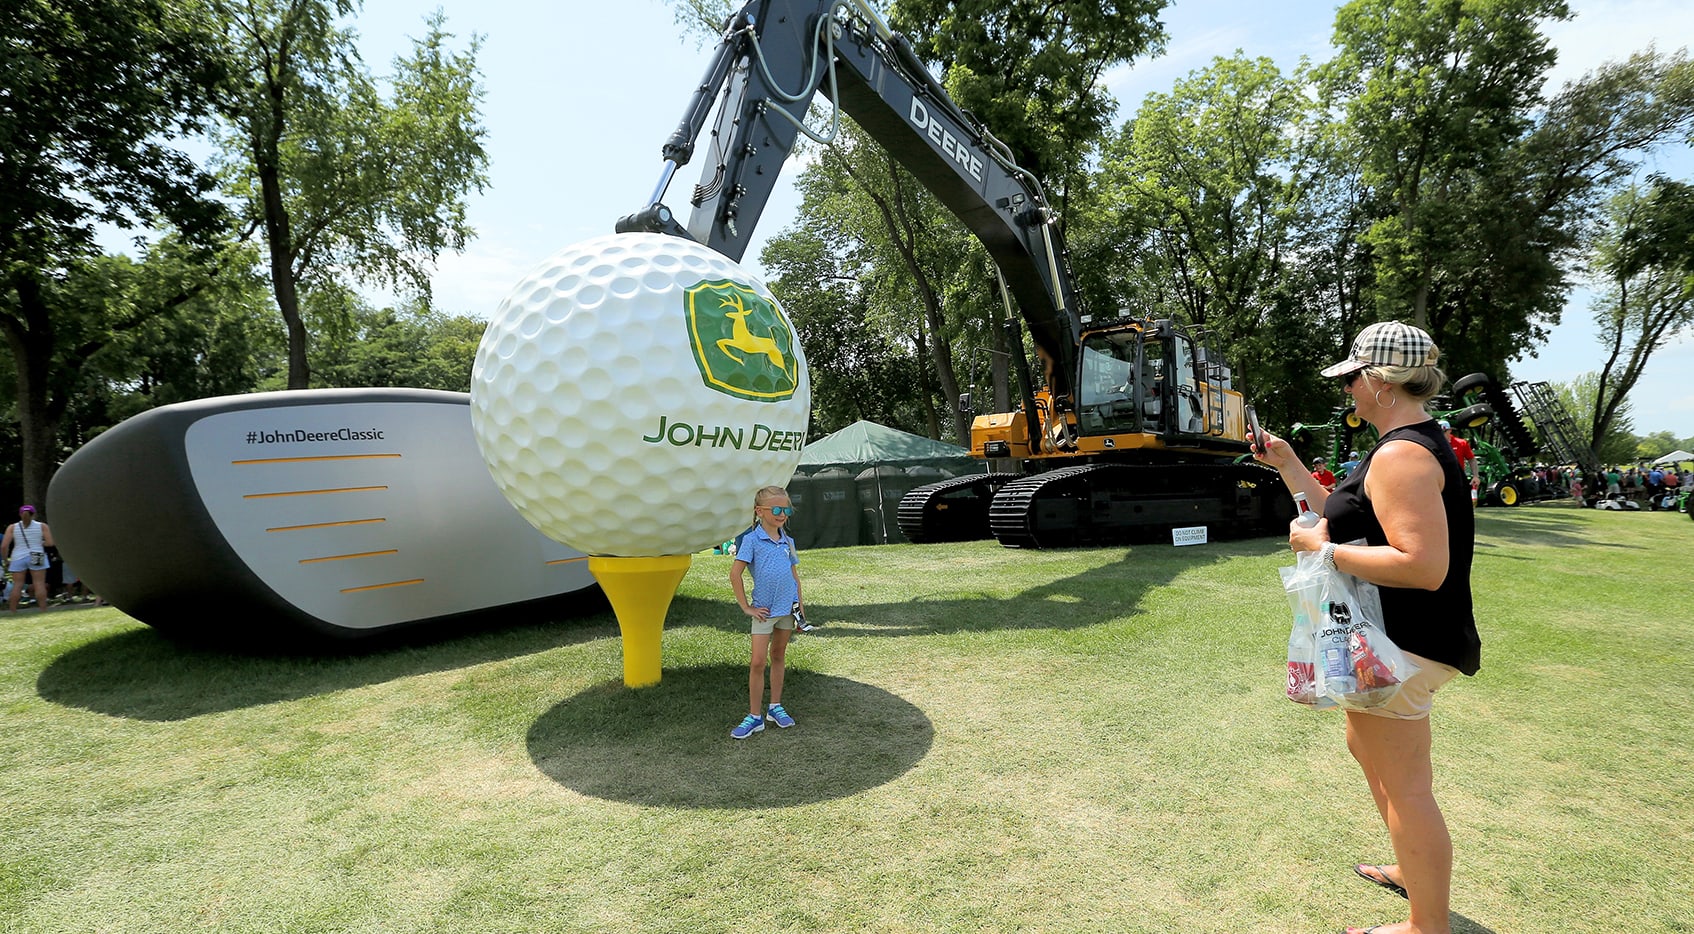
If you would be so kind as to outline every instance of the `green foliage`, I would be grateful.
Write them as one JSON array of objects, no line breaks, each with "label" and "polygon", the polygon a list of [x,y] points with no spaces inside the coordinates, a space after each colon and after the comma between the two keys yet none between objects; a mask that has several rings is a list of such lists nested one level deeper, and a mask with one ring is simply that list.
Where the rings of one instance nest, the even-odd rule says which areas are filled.
[{"label": "green foliage", "polygon": [[1580,441],[1590,445],[1603,463],[1630,463],[1634,461],[1637,442],[1631,431],[1633,423],[1631,403],[1625,398],[1620,398],[1597,444],[1593,430],[1601,408],[1602,397],[1599,373],[1590,371],[1566,383],[1552,383],[1553,391],[1571,415]]},{"label": "green foliage", "polygon": [[[840,144],[807,169],[798,180],[803,215],[812,221],[770,239],[760,260],[773,273],[772,286],[800,333],[812,379],[814,438],[863,418],[919,434],[930,434],[935,401],[925,398],[933,381],[918,335],[928,326],[919,302],[907,285],[912,281],[900,253],[887,248],[892,242],[885,216],[865,190],[865,173],[880,172],[879,180],[899,171],[847,121]],[[907,193],[919,190],[908,176],[903,176]],[[931,201],[928,211],[940,211]]]},{"label": "green foliage", "polygon": [[1627,224],[1618,231],[1609,268],[1617,278],[1629,278],[1654,268],[1660,269],[1679,279],[1678,284],[1683,291],[1694,291],[1694,185],[1655,175],[1650,180],[1651,189],[1638,195],[1640,203],[1631,207]]},{"label": "green foliage", "polygon": [[941,66],[943,81],[952,97],[1008,146],[1016,163],[1067,193],[1070,178],[1081,177],[1086,158],[1109,129],[1117,104],[1106,91],[1103,76],[1108,69],[1161,49],[1166,34],[1157,17],[1167,0],[1128,0],[1109,4],[1072,0],[1041,3],[994,0],[897,0],[890,16],[891,26],[906,33],[920,56]]},{"label": "green foliage", "polygon": [[178,134],[194,132],[207,119],[212,90],[223,78],[220,62],[209,53],[210,33],[193,8],[160,0],[95,0],[67,5],[23,0],[0,7],[0,100],[6,101],[0,133],[0,275],[49,277],[76,256],[94,254],[96,222],[127,226],[161,220],[196,233],[216,228],[221,215],[205,196],[214,183],[181,152],[162,142]]},{"label": "green foliage", "polygon": [[314,367],[316,382],[325,387],[406,387],[468,393],[476,350],[488,322],[467,316],[449,316],[419,303],[399,308],[372,309],[361,305],[351,312],[352,327],[341,339],[320,344]]},{"label": "green foliage", "polygon": [[1119,234],[1100,238],[1113,255],[1134,254],[1136,263],[1118,263],[1110,282],[1116,305],[1147,317],[1172,317],[1206,329],[1212,347],[1237,363],[1236,383],[1274,425],[1317,416],[1305,411],[1313,396],[1334,388],[1312,379],[1337,342],[1312,339],[1311,319],[1324,320],[1330,294],[1296,260],[1325,255],[1310,244],[1325,238],[1323,203],[1306,195],[1333,171],[1312,133],[1313,111],[1301,76],[1286,79],[1268,59],[1223,58],[1177,82],[1170,94],[1151,93],[1120,135],[1107,144],[1101,166],[1099,187],[1104,218]]},{"label": "green foliage", "polygon": [[1650,462],[1675,450],[1694,450],[1685,442],[1692,439],[1678,439],[1671,431],[1660,431],[1644,436],[1638,436],[1634,439],[1636,443],[1635,460]]},{"label": "green foliage", "polygon": [[241,78],[225,105],[226,128],[220,135],[223,175],[250,228],[264,231],[276,300],[288,330],[290,388],[308,387],[307,330],[300,305],[301,290],[346,288],[341,276],[408,290],[427,298],[432,261],[444,250],[461,250],[472,232],[465,215],[465,197],[486,185],[486,157],[478,108],[482,95],[476,63],[481,38],[473,36],[464,52],[451,50],[442,13],[433,14],[408,55],[397,58],[385,83],[374,80],[356,53],[353,32],[336,24],[356,6],[349,0],[267,0],[241,5],[211,0],[226,41],[225,53]]},{"label": "green foliage", "polygon": [[170,223],[198,242],[214,237],[223,223],[223,211],[206,197],[214,182],[182,153],[163,142],[180,133],[192,133],[202,124],[224,74],[195,9],[161,0],[96,0],[68,5],[24,0],[0,6],[0,164],[0,328],[12,353],[22,454],[22,494],[35,501],[42,497],[57,461],[60,426],[79,378],[55,368],[56,360],[84,358],[60,340],[60,330],[73,330],[90,311],[64,282],[77,263],[96,255],[95,224]]},{"label": "green foliage", "polygon": [[695,38],[697,47],[720,41],[723,26],[728,16],[744,4],[733,0],[668,0],[672,6],[674,19],[685,35]]},{"label": "green foliage", "polygon": [[1634,188],[1621,192],[1609,206],[1607,222],[1596,242],[1593,266],[1609,279],[1609,287],[1594,306],[1600,339],[1609,354],[1596,378],[1596,402],[1590,434],[1606,437],[1615,412],[1644,372],[1653,353],[1694,321],[1694,239],[1687,211],[1694,206],[1693,187],[1658,178],[1649,192]]},{"label": "green foliage", "polygon": [[[89,305],[103,310],[110,337],[87,359],[96,383],[85,388],[102,413],[99,417],[79,419],[78,432],[81,439],[148,408],[213,396],[249,393],[283,366],[282,349],[266,326],[268,316],[264,282],[253,272],[257,256],[251,246],[227,242],[209,257],[169,235],[150,247],[139,264],[121,256],[102,259],[95,268],[103,271]],[[85,354],[92,344],[79,347]]]},{"label": "green foliage", "polygon": [[[251,273],[252,251],[230,243],[210,252],[169,235],[149,247],[140,263],[119,255],[74,261],[41,291],[41,301],[52,310],[53,349],[42,390],[56,429],[45,450],[50,464],[55,466],[78,447],[116,423],[147,408],[199,398],[252,391],[267,369],[281,365],[280,347],[266,345],[264,287]],[[0,463],[28,463],[20,434],[0,435]],[[18,387],[13,365],[4,366],[0,397],[11,397]],[[0,489],[18,487],[20,477]]]},{"label": "green foliage", "polygon": [[1335,33],[1337,57],[1317,70],[1325,101],[1345,113],[1345,135],[1360,151],[1363,179],[1372,192],[1371,215],[1358,240],[1372,257],[1371,309],[1376,319],[1403,318],[1429,330],[1444,348],[1455,371],[1499,371],[1533,321],[1558,317],[1564,282],[1546,247],[1568,245],[1568,233],[1541,219],[1546,207],[1533,198],[1535,178],[1525,175],[1516,150],[1531,127],[1544,75],[1556,56],[1539,27],[1544,20],[1569,17],[1564,0],[1355,0],[1338,10]]}]

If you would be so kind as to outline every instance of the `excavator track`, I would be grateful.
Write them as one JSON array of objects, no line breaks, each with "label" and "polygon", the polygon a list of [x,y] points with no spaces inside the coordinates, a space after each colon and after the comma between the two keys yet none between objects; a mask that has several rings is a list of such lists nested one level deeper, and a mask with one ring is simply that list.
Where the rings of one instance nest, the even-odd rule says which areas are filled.
[{"label": "excavator track", "polygon": [[1177,527],[1206,526],[1210,537],[1219,538],[1270,533],[1284,528],[1292,515],[1292,498],[1273,471],[1259,464],[1165,464],[1143,465],[1098,464],[1058,469],[1008,483],[996,494],[989,511],[990,527],[997,540],[1007,547],[1041,548],[1107,544],[1158,539]]},{"label": "excavator track", "polygon": [[1016,473],[992,472],[958,477],[919,486],[905,495],[898,506],[897,521],[902,532],[912,543],[927,543],[978,540],[990,538],[989,508],[995,494],[1002,486],[1024,476]]}]

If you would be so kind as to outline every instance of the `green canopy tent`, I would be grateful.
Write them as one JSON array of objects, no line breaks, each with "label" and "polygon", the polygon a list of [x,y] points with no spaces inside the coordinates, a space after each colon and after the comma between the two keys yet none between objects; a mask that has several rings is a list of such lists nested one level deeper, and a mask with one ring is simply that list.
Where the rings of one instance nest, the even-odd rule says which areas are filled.
[{"label": "green canopy tent", "polygon": [[861,420],[806,446],[788,491],[799,509],[791,528],[799,548],[902,542],[906,540],[897,525],[898,505],[904,494],[919,485],[969,473],[985,472],[985,462],[971,457],[965,448]]}]

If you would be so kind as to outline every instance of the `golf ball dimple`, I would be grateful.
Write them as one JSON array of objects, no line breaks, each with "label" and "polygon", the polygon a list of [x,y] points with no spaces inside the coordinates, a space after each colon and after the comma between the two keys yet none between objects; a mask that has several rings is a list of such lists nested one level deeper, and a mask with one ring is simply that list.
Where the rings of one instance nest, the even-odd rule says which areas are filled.
[{"label": "golf ball dimple", "polygon": [[793,326],[761,280],[721,254],[686,239],[655,234],[615,234],[573,245],[557,253],[516,286],[495,314],[479,346],[472,374],[471,410],[474,435],[492,476],[519,513],[549,537],[591,555],[634,556],[686,554],[717,544],[746,527],[755,489],[786,483],[798,461],[809,417],[809,377]]}]

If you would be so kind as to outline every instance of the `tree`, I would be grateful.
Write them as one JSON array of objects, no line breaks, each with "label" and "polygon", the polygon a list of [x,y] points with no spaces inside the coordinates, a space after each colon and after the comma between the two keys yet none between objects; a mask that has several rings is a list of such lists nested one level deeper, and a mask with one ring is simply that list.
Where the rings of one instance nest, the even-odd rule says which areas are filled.
[{"label": "tree", "polygon": [[107,293],[90,299],[102,303],[113,320],[109,341],[86,358],[100,381],[101,395],[111,398],[111,419],[89,424],[101,429],[145,409],[213,396],[249,393],[280,374],[284,361],[281,342],[269,340],[266,288],[257,271],[257,254],[251,245],[228,241],[209,259],[169,234],[150,246],[139,263],[122,256],[105,258]]},{"label": "tree", "polygon": [[[921,252],[920,272],[930,270],[927,238],[910,233],[913,225],[929,231],[932,218],[946,212],[848,120],[835,144],[797,179],[803,222],[771,239],[760,260],[775,273],[773,289],[793,314],[814,376],[814,408],[821,413],[816,425],[830,423],[836,410],[846,415],[842,425],[863,417],[937,438],[940,420],[933,395],[932,348],[938,345],[951,366],[946,336],[934,341],[927,331],[941,319],[939,286],[927,278],[914,279],[909,263]],[[875,376],[898,376],[878,385]],[[884,190],[873,195],[867,189],[880,186]]]},{"label": "tree", "polygon": [[76,291],[63,287],[75,266],[101,253],[95,243],[96,225],[172,224],[194,242],[211,238],[224,222],[220,208],[206,197],[216,184],[184,154],[160,142],[201,128],[223,77],[211,32],[193,8],[163,0],[88,0],[76,4],[7,3],[0,14],[0,197],[0,326],[14,361],[23,463],[23,495],[36,502],[43,497],[57,460],[59,424],[70,402],[54,362],[66,359],[60,336],[66,314],[80,314],[55,305]]},{"label": "tree", "polygon": [[354,331],[320,354],[319,379],[322,385],[340,387],[400,387],[469,392],[476,350],[488,322],[477,318],[447,315],[415,301],[398,308],[373,309],[361,304],[353,313]]},{"label": "tree", "polygon": [[1312,417],[1300,408],[1312,396],[1311,365],[1331,352],[1330,342],[1311,338],[1325,331],[1309,325],[1325,316],[1327,295],[1315,277],[1301,275],[1302,261],[1321,269],[1325,251],[1307,242],[1322,226],[1314,207],[1324,203],[1309,194],[1333,168],[1311,131],[1313,114],[1302,74],[1286,79],[1270,60],[1235,55],[1179,80],[1169,94],[1150,93],[1122,133],[1105,147],[1098,184],[1113,226],[1135,236],[1111,252],[1136,256],[1134,263],[1116,263],[1117,305],[1148,317],[1172,317],[1207,331],[1210,348],[1248,366],[1237,370],[1239,386],[1274,423]]},{"label": "tree", "polygon": [[1062,214],[1067,194],[1086,176],[1087,160],[1109,129],[1118,104],[1107,91],[1104,78],[1108,69],[1163,48],[1164,28],[1157,18],[1167,0],[1122,0],[1112,3],[1064,0],[1039,3],[998,0],[900,0],[892,6],[891,25],[907,34],[921,57],[940,66],[949,94],[1008,147],[1015,162],[1056,189],[1052,198]]},{"label": "tree", "polygon": [[685,34],[695,37],[698,42],[715,41],[719,38],[727,17],[744,4],[730,0],[670,0],[673,7],[673,18]]},{"label": "tree", "polygon": [[1538,28],[1543,18],[1569,18],[1565,0],[1497,0],[1485,3],[1462,0],[1355,0],[1338,9],[1334,38],[1340,54],[1321,70],[1328,99],[1341,103],[1365,155],[1366,178],[1383,200],[1384,212],[1364,235],[1377,257],[1378,311],[1385,316],[1407,315],[1420,327],[1431,329],[1430,303],[1446,269],[1445,259],[1461,244],[1479,188],[1500,168],[1514,143],[1527,129],[1543,78],[1557,54]]},{"label": "tree", "polygon": [[1372,264],[1366,283],[1373,318],[1409,318],[1434,334],[1453,372],[1499,372],[1546,336],[1566,303],[1568,269],[1579,259],[1586,228],[1633,156],[1694,125],[1694,83],[1683,56],[1660,56],[1647,51],[1589,74],[1544,102],[1540,90],[1554,54],[1539,24],[1569,16],[1563,0],[1355,0],[1338,11],[1335,39],[1340,53],[1319,71],[1326,102],[1346,115],[1341,130],[1358,150],[1369,189],[1369,221],[1359,239]]},{"label": "tree", "polygon": [[64,281],[58,321],[63,325],[63,350],[53,369],[70,382],[64,390],[69,402],[61,433],[62,450],[67,453],[112,425],[146,409],[194,399],[251,392],[282,363],[281,348],[266,342],[264,285],[256,276],[253,251],[244,245],[227,243],[208,261],[203,252],[168,234],[149,247],[139,263],[125,256],[106,256],[74,267]]},{"label": "tree", "polygon": [[1671,431],[1660,431],[1644,436],[1635,436],[1636,448],[1635,459],[1650,462],[1679,448],[1680,444],[1679,440]]},{"label": "tree", "polygon": [[852,246],[841,230],[823,225],[789,232],[771,240],[760,259],[773,274],[772,290],[783,296],[783,308],[793,322],[806,352],[812,392],[811,437],[821,437],[861,419],[908,430],[923,425],[923,407],[918,398],[919,375],[926,365],[899,333],[887,330],[888,322],[873,315],[861,281],[841,272]]},{"label": "tree", "polygon": [[[55,429],[46,458],[54,466],[82,445],[121,420],[151,407],[192,399],[252,391],[264,370],[266,355],[259,323],[263,287],[251,274],[252,262],[233,244],[207,260],[204,247],[190,246],[174,235],[153,243],[139,263],[126,256],[101,256],[75,261],[43,286],[43,301],[52,311],[54,345],[43,390]],[[0,444],[7,455],[22,456],[22,447]]]},{"label": "tree", "polygon": [[1566,383],[1554,383],[1552,387],[1560,402],[1571,415],[1578,442],[1590,445],[1601,462],[1608,464],[1632,462],[1635,458],[1636,440],[1632,432],[1633,420],[1630,403],[1626,399],[1619,402],[1603,434],[1597,437],[1591,433],[1595,424],[1595,413],[1600,409],[1599,373],[1588,372]]},{"label": "tree", "polygon": [[388,99],[357,56],[354,33],[335,24],[355,8],[354,0],[209,0],[225,33],[226,53],[240,78],[224,106],[228,127],[220,136],[223,173],[250,229],[263,230],[274,297],[287,329],[289,389],[309,387],[308,326],[301,305],[301,291],[338,285],[340,275],[428,295],[430,263],[444,250],[461,250],[472,233],[465,215],[466,193],[484,188],[487,158],[477,109],[482,96],[476,63],[481,37],[472,36],[465,51],[451,51],[440,11],[427,20],[424,37],[414,40],[410,55],[395,60]]},{"label": "tree", "polygon": [[1694,186],[1659,178],[1648,192],[1633,188],[1620,194],[1612,204],[1609,235],[1599,239],[1594,266],[1606,273],[1611,286],[1594,308],[1602,342],[1608,352],[1597,378],[1590,430],[1593,437],[1608,437],[1612,423],[1655,352],[1682,329],[1694,322]]}]

